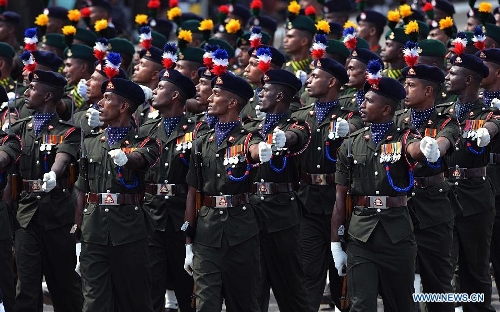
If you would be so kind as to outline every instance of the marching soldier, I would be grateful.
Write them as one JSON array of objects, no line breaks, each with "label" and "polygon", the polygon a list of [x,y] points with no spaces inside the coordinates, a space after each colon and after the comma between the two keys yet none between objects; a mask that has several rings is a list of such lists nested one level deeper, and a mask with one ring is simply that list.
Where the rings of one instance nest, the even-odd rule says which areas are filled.
[{"label": "marching soldier", "polygon": [[311,72],[310,65],[312,60],[309,53],[313,42],[313,37],[316,32],[316,27],[314,22],[310,17],[300,15],[295,17],[292,21],[287,22],[286,29],[287,29],[285,38],[283,40],[283,48],[285,52],[291,60],[285,64],[284,69],[296,74],[300,71],[307,73]]},{"label": "marching soldier", "polygon": [[195,98],[188,100],[188,103],[194,101],[197,103],[192,105],[196,107],[196,114],[192,117],[196,121],[196,125],[194,133],[195,137],[199,136],[211,129],[213,129],[218,119],[217,116],[212,116],[207,113],[209,103],[208,100],[212,93],[211,81],[216,77],[209,69],[205,67],[201,67],[198,69],[199,83],[195,86],[196,90]]},{"label": "marching soldier", "polygon": [[103,133],[90,134],[85,138],[82,148],[83,157],[89,167],[82,169],[76,186],[80,191],[77,201],[77,211],[82,211],[84,215],[76,216],[81,218],[81,246],[80,265],[84,298],[83,311],[113,311],[115,308],[120,311],[153,311],[151,300],[147,239],[151,226],[147,214],[143,209],[142,202],[145,188],[144,179],[145,170],[158,161],[159,150],[157,142],[153,139],[138,136],[130,123],[131,117],[139,105],[144,102],[144,94],[140,86],[128,80],[113,77],[102,84],[101,91],[105,96],[98,103],[101,121],[108,125]]},{"label": "marching soldier", "polygon": [[386,38],[385,45],[381,50],[380,56],[383,62],[387,63],[387,68],[382,71],[382,76],[392,78],[398,80],[403,80],[402,75],[402,70],[405,66],[405,61],[403,55],[402,50],[406,42],[410,40],[408,36],[405,34],[405,30],[401,27],[398,27],[393,30],[395,31],[390,30],[386,33],[385,40]]},{"label": "marching soldier", "polygon": [[18,271],[18,280],[16,300],[16,310],[21,311],[37,311],[41,306],[42,291],[41,284],[44,275],[51,295],[54,309],[64,311],[81,311],[82,306],[81,293],[75,270],[76,265],[75,242],[70,230],[74,217],[74,207],[70,199],[70,190],[76,174],[76,153],[79,142],[79,131],[71,125],[60,120],[55,107],[62,97],[66,81],[60,74],[48,71],[36,70],[30,76],[30,84],[25,92],[26,108],[34,110],[34,115],[20,120],[12,124],[11,131],[22,139],[22,155],[17,170],[20,179],[19,184],[12,182],[13,189],[21,188],[18,203],[17,219],[20,227],[15,233],[16,262]]},{"label": "marching soldier", "polygon": [[384,28],[387,22],[387,18],[382,14],[376,11],[370,10],[365,10],[358,15],[356,19],[359,26],[357,32],[359,37],[363,38],[370,44],[370,51],[380,55],[381,49],[379,43],[380,39],[383,34]]}]

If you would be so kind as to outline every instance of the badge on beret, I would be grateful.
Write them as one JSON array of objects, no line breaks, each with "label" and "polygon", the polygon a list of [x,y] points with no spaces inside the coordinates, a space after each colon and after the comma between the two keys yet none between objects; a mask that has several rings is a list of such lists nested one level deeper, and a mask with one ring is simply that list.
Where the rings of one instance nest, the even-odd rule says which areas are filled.
[{"label": "badge on beret", "polygon": [[263,80],[266,82],[270,80],[270,77],[268,75],[264,75]]},{"label": "badge on beret", "polygon": [[145,56],[150,57],[151,57],[151,54],[149,50],[147,50]]},{"label": "badge on beret", "polygon": [[408,74],[413,76],[417,74],[416,73],[414,69],[415,68],[410,68],[408,72]]},{"label": "badge on beret", "polygon": [[233,12],[234,8],[233,5],[229,5],[229,12]]},{"label": "badge on beret", "polygon": [[35,73],[33,76],[34,79],[39,79],[38,75]]},{"label": "badge on beret", "polygon": [[247,44],[247,40],[245,39],[241,39],[241,43],[242,45],[246,45]]},{"label": "badge on beret", "polygon": [[43,36],[42,38],[42,42],[45,43],[46,43],[47,39],[46,36]]},{"label": "badge on beret", "polygon": [[184,59],[184,55],[180,52],[178,54],[179,59],[182,59],[180,60]]},{"label": "badge on beret", "polygon": [[72,56],[72,52],[71,49],[68,49],[67,53],[67,57],[71,57]]},{"label": "badge on beret", "polygon": [[205,76],[211,76],[211,73],[209,69],[207,68],[204,73]]},{"label": "badge on beret", "polygon": [[321,67],[322,65],[319,59],[318,58],[316,65],[317,67]]},{"label": "badge on beret", "polygon": [[360,18],[361,20],[365,20],[366,19],[366,15],[364,12],[360,14]]},{"label": "badge on beret", "polygon": [[357,57],[358,55],[356,51],[357,50],[353,50],[352,55],[353,57]]},{"label": "badge on beret", "polygon": [[260,23],[259,19],[257,18],[255,18],[253,22],[254,25],[259,25]]},{"label": "badge on beret", "polygon": [[481,51],[479,56],[481,57],[479,58],[486,59],[487,58],[484,52],[482,51]]},{"label": "badge on beret", "polygon": [[167,69],[166,71],[165,71],[163,76],[167,78],[169,78],[169,73]]},{"label": "badge on beret", "polygon": [[221,85],[223,84],[223,79],[222,81],[221,77],[218,77],[216,80],[216,84]]},{"label": "badge on beret", "polygon": [[219,32],[224,32],[225,28],[224,29],[224,25],[219,25]]},{"label": "badge on beret", "polygon": [[291,22],[288,22],[287,26],[287,30],[288,28],[289,30],[293,28],[293,26]]},{"label": "badge on beret", "polygon": [[419,48],[418,46],[417,51],[420,55],[423,51],[420,46]]},{"label": "badge on beret", "polygon": [[469,12],[469,17],[474,17],[474,10],[470,9]]},{"label": "badge on beret", "polygon": [[460,56],[458,56],[457,58],[456,56],[455,63],[460,64],[462,63],[462,60]]},{"label": "badge on beret", "polygon": [[112,82],[110,81],[109,81],[106,88],[109,89],[114,89],[114,86]]},{"label": "badge on beret", "polygon": [[394,32],[391,32],[390,36],[389,34],[389,39],[393,40],[395,37],[395,36]]},{"label": "badge on beret", "polygon": [[371,88],[375,90],[379,90],[379,86],[377,84],[373,84],[372,83]]}]

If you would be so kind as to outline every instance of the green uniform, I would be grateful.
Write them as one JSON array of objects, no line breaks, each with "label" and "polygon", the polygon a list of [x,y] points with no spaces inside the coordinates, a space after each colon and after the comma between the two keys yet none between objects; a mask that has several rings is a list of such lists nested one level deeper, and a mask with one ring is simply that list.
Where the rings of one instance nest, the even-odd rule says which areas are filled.
[{"label": "green uniform", "polygon": [[135,121],[135,127],[137,128],[141,127],[144,123],[150,119],[157,119],[161,117],[158,111],[154,109],[153,108],[150,103],[144,103],[138,107],[133,117]]},{"label": "green uniform", "polygon": [[[406,146],[415,140],[415,136],[406,128],[399,128],[393,124],[376,146],[372,140],[370,127],[366,127],[352,134],[352,153],[353,157],[351,191],[354,198],[354,208],[348,228],[347,251],[347,268],[348,290],[352,304],[351,311],[377,311],[377,294],[382,294],[385,309],[392,311],[414,311],[415,306],[412,298],[416,248],[412,224],[405,197],[408,186],[412,184],[407,161],[413,162],[405,154]],[[335,179],[337,184],[348,185],[348,170],[347,145],[345,140],[339,151]],[[387,170],[380,160],[384,146],[399,143],[399,159],[393,158],[393,162],[388,164],[394,187],[389,182]],[[385,200],[390,201],[389,197],[399,197],[399,203],[386,209]],[[373,200],[365,199],[367,205],[358,202],[367,195]],[[398,187],[402,189],[398,191],[393,188]]]},{"label": "green uniform", "polygon": [[[109,146],[106,132],[87,135],[84,142],[88,163],[88,199],[83,211],[82,232],[82,249],[80,258],[82,279],[85,303],[83,311],[113,311],[115,305],[119,310],[132,311],[153,311],[151,301],[148,262],[147,237],[152,227],[147,214],[143,209],[142,200],[144,189],[145,170],[135,170],[117,166],[108,154],[110,150],[121,148],[125,153],[136,152],[141,154],[148,165],[152,165],[158,160],[159,150],[157,142],[151,138],[139,137],[132,128],[124,138]],[[86,189],[84,177],[80,175],[76,185],[81,190]]]},{"label": "green uniform", "polygon": [[310,65],[312,61],[312,57],[308,57],[307,59],[299,61],[293,61],[293,60],[286,62],[283,68],[283,69],[291,72],[295,74],[300,70],[304,71],[308,75],[312,70],[313,69]]},{"label": "green uniform", "polygon": [[443,83],[439,92],[438,97],[436,101],[436,104],[442,104],[447,103],[454,102],[457,100],[457,96],[453,94],[448,94],[447,91],[445,83]]},{"label": "green uniform", "polygon": [[149,263],[152,281],[151,286],[154,311],[165,311],[165,294],[167,287],[167,277],[172,283],[179,306],[182,311],[194,311],[190,306],[193,289],[193,280],[183,268],[185,255],[185,234],[180,230],[183,223],[186,205],[187,187],[185,179],[188,170],[195,123],[193,118],[182,117],[170,136],[166,134],[163,118],[148,121],[140,128],[139,135],[143,137],[150,137],[155,138],[160,142],[162,152],[159,161],[146,172],[146,190],[144,206],[156,224],[154,233],[149,237]]}]

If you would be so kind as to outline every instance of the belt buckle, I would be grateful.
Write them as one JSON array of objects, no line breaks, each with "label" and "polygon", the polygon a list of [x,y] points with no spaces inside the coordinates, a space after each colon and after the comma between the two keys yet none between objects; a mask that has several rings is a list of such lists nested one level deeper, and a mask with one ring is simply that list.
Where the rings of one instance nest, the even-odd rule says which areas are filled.
[{"label": "belt buckle", "polygon": [[271,194],[269,193],[273,190],[270,189],[270,183],[266,182],[258,182],[257,185],[257,193],[260,194]]},{"label": "belt buckle", "polygon": [[42,187],[43,183],[41,179],[36,179],[38,180],[29,180],[28,183],[28,188],[29,188],[31,192],[42,192]]},{"label": "belt buckle", "polygon": [[214,196],[215,200],[215,205],[214,203],[215,208],[224,208],[231,207],[231,196],[222,195],[220,196]]},{"label": "belt buckle", "polygon": [[451,171],[451,175],[450,176],[457,180],[460,179],[465,179],[465,168],[453,168],[449,171]]},{"label": "belt buckle", "polygon": [[100,205],[118,205],[118,194],[114,193],[101,193],[100,200]]},{"label": "belt buckle", "polygon": [[369,208],[385,209],[388,208],[387,205],[387,196],[368,196],[369,202]]},{"label": "belt buckle", "polygon": [[172,184],[157,184],[157,195],[168,195],[172,196]]},{"label": "belt buckle", "polygon": [[318,185],[328,185],[327,181],[326,176],[325,174],[310,174],[311,178],[313,184]]}]

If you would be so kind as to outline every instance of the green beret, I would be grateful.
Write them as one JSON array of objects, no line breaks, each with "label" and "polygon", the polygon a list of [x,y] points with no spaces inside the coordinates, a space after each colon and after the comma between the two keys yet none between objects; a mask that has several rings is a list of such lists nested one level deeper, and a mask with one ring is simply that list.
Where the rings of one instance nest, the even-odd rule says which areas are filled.
[{"label": "green beret", "polygon": [[2,42],[0,42],[0,57],[10,58],[11,59],[14,57],[15,53],[14,49],[9,44]]},{"label": "green beret", "polygon": [[93,62],[97,60],[96,59],[93,54],[93,48],[90,47],[86,45],[79,44],[75,44],[70,47],[71,48],[66,48],[64,51],[64,57],[67,58],[73,58],[80,59]]},{"label": "green beret", "polygon": [[364,39],[360,37],[357,37],[356,44],[356,48],[361,48],[370,50],[370,46],[368,42]]},{"label": "green beret", "polygon": [[180,50],[178,54],[178,58],[179,60],[183,60],[195,62],[200,64],[200,67],[202,63],[203,65],[203,60],[204,50],[200,48],[192,47],[184,47],[186,48]]},{"label": "green beret", "polygon": [[336,54],[341,56],[345,58],[349,57],[350,53],[350,51],[345,47],[344,43],[338,40],[328,40],[327,42],[326,53],[331,54]]},{"label": "green beret", "polygon": [[[247,32],[237,39],[236,43],[236,47],[240,47],[242,45],[250,45],[250,41],[249,40],[252,33],[253,32]],[[262,30],[261,35],[262,33],[261,44],[266,45],[268,45],[271,38],[270,38],[269,34],[263,31]]]},{"label": "green beret", "polygon": [[93,32],[89,30],[82,28],[77,28],[76,35],[75,33],[74,39],[77,40],[81,41],[82,43],[91,47],[93,47],[98,38],[97,35]]},{"label": "green beret", "polygon": [[214,38],[210,38],[207,42],[202,43],[201,47],[203,48],[205,44],[213,45],[213,46],[217,45],[222,49],[226,50],[228,54],[229,59],[233,58],[235,55],[235,51],[233,47],[226,41],[221,39]]},{"label": "green beret", "polygon": [[315,34],[317,30],[315,24],[315,22],[310,18],[306,16],[299,15],[299,16],[294,17],[292,21],[288,21],[286,26],[288,30],[295,29],[302,30]]},{"label": "green beret", "polygon": [[167,43],[167,40],[165,36],[160,33],[156,31],[152,30],[151,32],[152,38],[152,45],[159,48],[163,50],[164,45]]},{"label": "green beret", "polygon": [[110,48],[111,51],[119,53],[127,54],[133,56],[135,53],[135,49],[132,43],[129,41],[125,39],[121,38],[113,38],[108,41]]},{"label": "green beret", "polygon": [[417,21],[417,22],[419,29],[419,36],[422,38],[427,38],[428,35],[430,31],[430,29],[427,23],[421,21]]},{"label": "green beret", "polygon": [[386,34],[385,39],[388,40],[392,40],[403,44],[403,45],[408,41],[410,40],[409,36],[405,34],[405,32],[404,28],[400,27],[398,27],[393,30],[395,31],[389,30]]},{"label": "green beret", "polygon": [[491,38],[492,39],[498,44],[500,44],[500,27],[497,26],[493,24],[487,23],[486,22],[485,29],[485,34],[486,36]]},{"label": "green beret", "polygon": [[180,30],[188,30],[192,32],[193,33],[201,33],[201,31],[199,29],[200,25],[200,21],[196,20],[186,20],[180,24]]},{"label": "green beret", "polygon": [[51,33],[44,35],[42,38],[42,43],[43,43],[50,46],[64,50],[66,47],[65,39],[63,34],[55,33]]},{"label": "green beret", "polygon": [[433,39],[427,39],[420,41],[418,44],[420,50],[419,51],[419,55],[424,56],[431,56],[442,57],[444,58],[447,52],[445,45],[440,41]]}]

